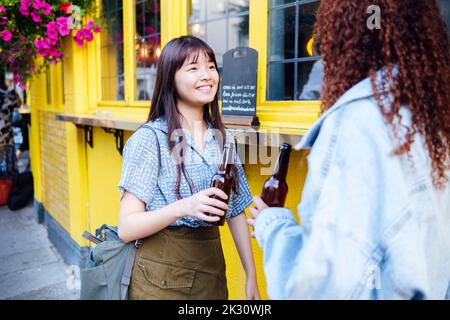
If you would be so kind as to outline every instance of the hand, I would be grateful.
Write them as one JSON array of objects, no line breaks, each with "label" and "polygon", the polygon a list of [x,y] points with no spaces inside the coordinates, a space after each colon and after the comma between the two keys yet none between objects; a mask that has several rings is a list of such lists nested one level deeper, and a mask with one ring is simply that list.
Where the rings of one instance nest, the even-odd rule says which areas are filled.
[{"label": "hand", "polygon": [[246,299],[249,300],[260,300],[260,296],[259,291],[257,284],[256,277],[247,277],[246,282]]},{"label": "hand", "polygon": [[200,219],[206,222],[212,223],[216,222],[220,220],[219,216],[223,216],[226,212],[228,208],[227,204],[222,201],[217,199],[213,199],[212,196],[217,196],[225,201],[228,197],[223,191],[217,188],[212,187],[197,193],[187,198],[180,200],[180,208],[181,218],[185,216],[189,216]]},{"label": "hand", "polygon": [[[249,209],[250,214],[251,212],[252,218],[247,219],[247,223],[253,228],[257,217],[261,212],[263,209],[268,208],[267,204],[264,203],[260,196],[254,196],[253,199],[255,206]],[[255,236],[254,232],[251,232],[251,235],[254,239],[255,237]]]}]

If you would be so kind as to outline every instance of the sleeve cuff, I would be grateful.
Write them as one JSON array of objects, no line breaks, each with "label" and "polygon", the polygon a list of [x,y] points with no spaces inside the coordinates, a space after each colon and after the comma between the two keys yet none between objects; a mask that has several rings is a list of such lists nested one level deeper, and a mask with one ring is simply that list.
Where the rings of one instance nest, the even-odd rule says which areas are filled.
[{"label": "sleeve cuff", "polygon": [[263,247],[264,241],[264,237],[266,236],[265,232],[270,225],[275,221],[286,220],[292,221],[294,224],[298,224],[294,218],[293,214],[291,210],[286,208],[266,208],[257,216],[254,227],[255,236],[257,240],[261,247]]},{"label": "sleeve cuff", "polygon": [[253,201],[254,200],[250,197],[244,204],[234,209],[232,212],[226,219],[229,220],[236,217],[241,213],[245,211],[245,209],[249,207]]}]

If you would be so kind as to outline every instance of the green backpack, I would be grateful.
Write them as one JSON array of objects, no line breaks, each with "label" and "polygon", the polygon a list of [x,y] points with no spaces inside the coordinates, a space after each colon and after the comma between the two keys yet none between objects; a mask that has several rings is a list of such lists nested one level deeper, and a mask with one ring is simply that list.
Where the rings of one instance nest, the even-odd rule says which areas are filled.
[{"label": "green backpack", "polygon": [[[141,239],[134,242],[125,243],[119,238],[117,226],[109,226],[105,224],[96,230],[95,236],[86,231],[83,233],[83,237],[97,245],[90,251],[88,267],[81,270],[80,274],[81,280],[81,287],[80,300],[127,300],[128,296],[128,290],[137,249],[143,242]],[[154,129],[148,126],[143,127],[153,130],[155,134],[159,152],[160,148],[157,134]],[[161,162],[159,154],[158,170],[160,170]]]},{"label": "green backpack", "polygon": [[96,237],[86,231],[82,236],[97,244],[95,248],[91,250],[89,259],[88,268],[81,270],[81,289],[80,300],[126,300],[137,248],[142,242],[141,240],[131,243],[125,243],[120,240],[117,231],[117,227],[102,225],[96,232]]}]

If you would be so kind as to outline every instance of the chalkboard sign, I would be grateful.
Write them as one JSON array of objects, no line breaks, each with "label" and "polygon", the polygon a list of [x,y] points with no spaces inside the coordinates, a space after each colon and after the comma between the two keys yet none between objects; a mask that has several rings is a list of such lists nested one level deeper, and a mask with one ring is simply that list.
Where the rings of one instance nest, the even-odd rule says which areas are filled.
[{"label": "chalkboard sign", "polygon": [[256,116],[257,86],[258,54],[256,50],[246,47],[240,47],[235,49],[230,50],[224,54],[223,59],[222,86],[222,118],[225,124],[234,124],[258,126],[259,122]]}]

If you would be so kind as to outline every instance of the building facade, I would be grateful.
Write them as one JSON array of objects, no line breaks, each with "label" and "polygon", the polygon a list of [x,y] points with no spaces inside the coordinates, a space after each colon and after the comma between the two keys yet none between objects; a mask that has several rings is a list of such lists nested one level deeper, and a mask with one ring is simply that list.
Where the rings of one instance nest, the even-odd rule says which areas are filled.
[{"label": "building facade", "polygon": [[[205,39],[216,52],[218,63],[222,67],[222,56],[227,50],[245,45],[258,50],[257,112],[261,125],[258,141],[243,140],[241,144],[249,156],[258,155],[252,160],[243,161],[252,194],[259,194],[274,165],[272,158],[276,155],[279,142],[296,142],[318,117],[321,75],[318,64],[319,58],[311,39],[319,0],[97,0],[99,15],[106,21],[101,33],[85,47],[78,47],[72,39],[64,42],[64,57],[62,63],[50,67],[45,74],[32,81],[30,88],[31,122],[30,140],[32,168],[35,179],[35,207],[38,219],[47,226],[49,237],[68,263],[82,265],[86,260],[89,244],[82,236],[84,229],[91,232],[104,223],[118,225],[119,193],[118,187],[122,166],[121,148],[137,127],[147,120],[156,73],[156,64],[162,48],[170,39],[190,33]],[[228,284],[231,299],[245,299],[245,275],[228,228],[224,227],[221,231],[227,267]],[[307,170],[304,160],[307,150],[292,153],[288,176],[289,192],[286,206],[296,211]],[[266,297],[261,252],[255,240],[252,241],[262,299]],[[448,23],[450,17],[448,0],[439,0]],[[280,133],[279,138],[272,138],[267,132]]]}]

